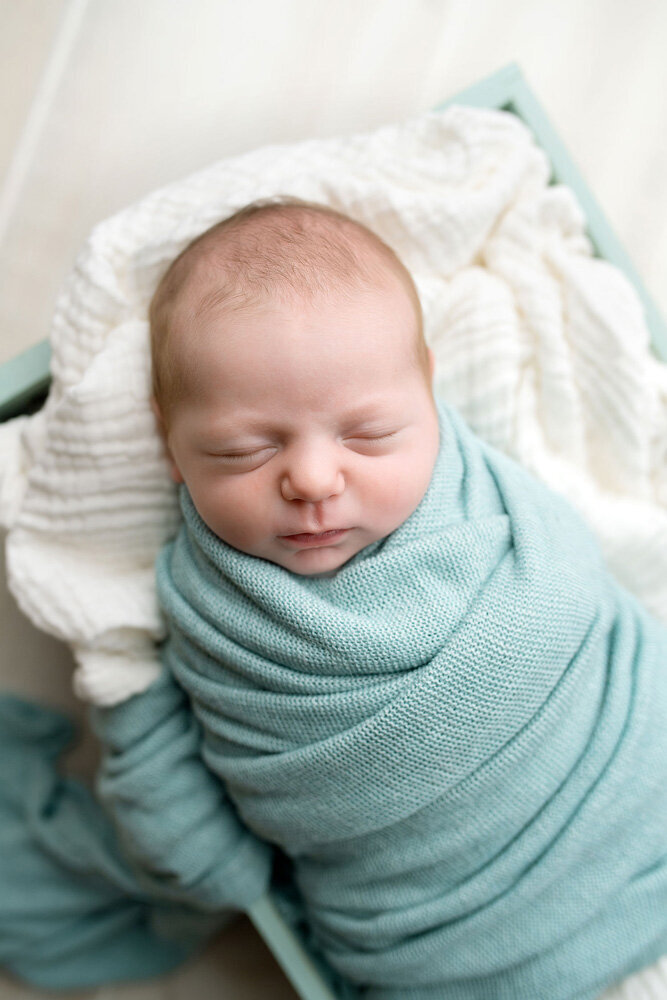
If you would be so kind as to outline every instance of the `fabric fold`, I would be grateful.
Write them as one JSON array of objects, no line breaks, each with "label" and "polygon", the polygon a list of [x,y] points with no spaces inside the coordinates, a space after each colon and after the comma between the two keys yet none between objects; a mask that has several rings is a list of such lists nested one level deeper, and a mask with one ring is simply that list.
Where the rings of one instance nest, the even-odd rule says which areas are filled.
[{"label": "fabric fold", "polygon": [[244,909],[261,896],[268,887],[271,865],[270,846],[260,842],[239,820],[219,778],[210,772],[201,759],[201,732],[184,693],[165,672],[145,692],[115,707],[92,709],[92,722],[104,751],[96,782],[97,793],[114,822],[120,842],[134,864],[139,883],[150,895],[214,912],[227,908]]},{"label": "fabric fold", "polygon": [[0,965],[39,988],[59,990],[88,988],[105,983],[152,977],[168,972],[198,950],[228,918],[227,914],[200,913],[188,906],[162,901],[141,889],[131,864],[119,849],[110,820],[85,784],[60,774],[57,760],[73,737],[73,728],[66,718],[51,709],[8,695],[0,698]]},{"label": "fabric fold", "polygon": [[272,852],[241,825],[220,784],[199,759],[199,731],[182,691],[164,674],[150,688],[117,708],[97,710],[93,721],[104,750],[98,781],[98,798],[81,782],[62,775],[57,760],[74,736],[70,722],[54,710],[7,695],[0,698],[0,964],[24,980],[45,989],[74,989],[159,975],[174,968],[199,949],[230,919],[233,910],[242,910],[267,890]]}]

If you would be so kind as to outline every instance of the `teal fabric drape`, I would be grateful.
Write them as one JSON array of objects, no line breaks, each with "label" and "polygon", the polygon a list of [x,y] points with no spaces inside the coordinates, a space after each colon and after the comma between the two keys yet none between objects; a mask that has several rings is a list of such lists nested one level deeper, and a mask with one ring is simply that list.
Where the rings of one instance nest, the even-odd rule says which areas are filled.
[{"label": "teal fabric drape", "polygon": [[155,976],[170,970],[199,949],[229,918],[230,908],[241,908],[261,894],[267,885],[270,859],[268,848],[260,844],[241,826],[219,783],[200,761],[200,731],[182,693],[166,673],[145,693],[120,706],[96,713],[95,723],[104,741],[104,769],[114,789],[116,818],[126,825],[120,833],[91,790],[79,781],[63,776],[57,762],[74,735],[71,723],[57,711],[9,695],[0,698],[0,965],[31,984],[50,989],[69,989]]},{"label": "teal fabric drape", "polygon": [[289,853],[316,940],[332,966],[373,1000],[592,999],[609,983],[667,950],[667,631],[610,577],[592,535],[568,504],[470,431],[452,408],[439,404],[441,446],[432,482],[420,506],[394,534],[362,551],[331,577],[303,577],[234,550],[210,533],[182,488],[184,526],[158,563],[159,594],[171,627],[164,660],[189,695],[204,731],[204,759],[221,778],[247,827]]},{"label": "teal fabric drape", "polygon": [[0,963],[36,984],[58,988],[150,975],[167,969],[207,939],[229,908],[246,907],[267,888],[273,842],[292,858],[295,884],[316,945],[345,981],[363,986],[365,1000],[593,1000],[604,986],[667,951],[667,631],[609,576],[590,533],[567,504],[470,432],[454,411],[440,403],[441,447],[431,486],[417,510],[394,534],[364,550],[330,578],[299,577],[227,546],[209,532],[182,490],[183,529],[158,561],[158,584],[171,632],[163,648],[164,674],[150,689],[116,708],[94,711],[93,722],[104,749],[95,798],[84,787],[57,774],[56,760],[70,733],[60,715],[11,698],[0,701]]}]

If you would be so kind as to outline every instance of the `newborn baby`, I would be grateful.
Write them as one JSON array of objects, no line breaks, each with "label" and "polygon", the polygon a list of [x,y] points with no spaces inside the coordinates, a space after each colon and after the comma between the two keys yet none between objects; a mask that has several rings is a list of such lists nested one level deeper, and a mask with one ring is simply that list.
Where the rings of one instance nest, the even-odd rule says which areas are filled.
[{"label": "newborn baby", "polygon": [[170,631],[162,661],[187,694],[202,731],[202,758],[221,780],[246,828],[288,854],[314,944],[343,979],[372,1000],[503,998],[593,999],[607,984],[667,953],[667,634],[609,575],[589,531],[566,503],[470,431],[457,414],[432,394],[433,357],[425,344],[418,296],[409,274],[393,252],[369,230],[329,208],[287,201],[252,205],[200,236],[175,260],[158,286],[150,309],[155,408],[181,498],[184,526],[157,563],[158,590]]},{"label": "newborn baby", "polygon": [[185,482],[200,517],[220,539],[240,550],[303,575],[335,571],[364,547],[390,534],[416,509],[430,481],[439,443],[437,414],[431,387],[434,360],[424,341],[419,300],[410,276],[393,252],[367,229],[328,209],[282,205],[248,208],[204,234],[174,262],[154,297],[151,313],[155,409],[168,445],[175,481]]}]

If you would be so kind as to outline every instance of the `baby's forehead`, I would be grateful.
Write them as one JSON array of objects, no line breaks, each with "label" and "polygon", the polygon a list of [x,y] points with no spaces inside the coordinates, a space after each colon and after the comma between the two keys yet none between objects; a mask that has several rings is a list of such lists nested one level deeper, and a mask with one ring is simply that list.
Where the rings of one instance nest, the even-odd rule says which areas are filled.
[{"label": "baby's forehead", "polygon": [[[262,213],[236,222],[234,217],[217,224],[189,245],[168,269],[151,303],[151,333],[155,368],[175,394],[189,370],[193,375],[212,349],[216,356],[246,331],[234,319],[245,318],[257,308],[269,319],[275,305],[285,315],[306,307],[310,311],[342,302],[348,309],[372,300],[375,314],[382,311],[402,348],[409,342],[420,366],[425,369],[421,308],[413,280],[393,250],[376,235],[347,217],[313,210]],[[352,326],[359,331],[359,345],[363,342],[367,354],[370,346],[361,313],[357,313]],[[401,317],[400,331],[380,299],[386,294]],[[388,352],[390,335],[387,328],[382,350]],[[266,345],[257,339],[258,350],[264,350]]]},{"label": "baby's forehead", "polygon": [[184,299],[190,307],[202,310],[225,300],[231,306],[274,298],[285,302],[314,297],[388,281],[397,276],[406,287],[412,281],[393,251],[369,230],[350,219],[322,211],[303,209],[287,210],[255,215],[236,224],[214,226],[188,248],[177,262],[177,295],[173,296],[174,306]]}]

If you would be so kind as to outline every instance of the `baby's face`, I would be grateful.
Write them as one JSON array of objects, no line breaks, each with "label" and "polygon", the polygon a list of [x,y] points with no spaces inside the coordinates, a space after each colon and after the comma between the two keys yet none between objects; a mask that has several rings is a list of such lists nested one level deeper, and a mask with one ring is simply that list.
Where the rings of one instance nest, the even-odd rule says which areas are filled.
[{"label": "baby's face", "polygon": [[439,445],[438,417],[428,384],[413,361],[416,320],[411,300],[396,280],[382,288],[359,290],[319,303],[263,304],[236,311],[218,309],[196,319],[193,334],[182,339],[192,371],[192,390],[172,409],[168,441],[175,481],[185,481],[199,515],[213,532],[233,547],[306,576],[336,570],[364,547],[392,532],[414,511],[428,487]]}]

